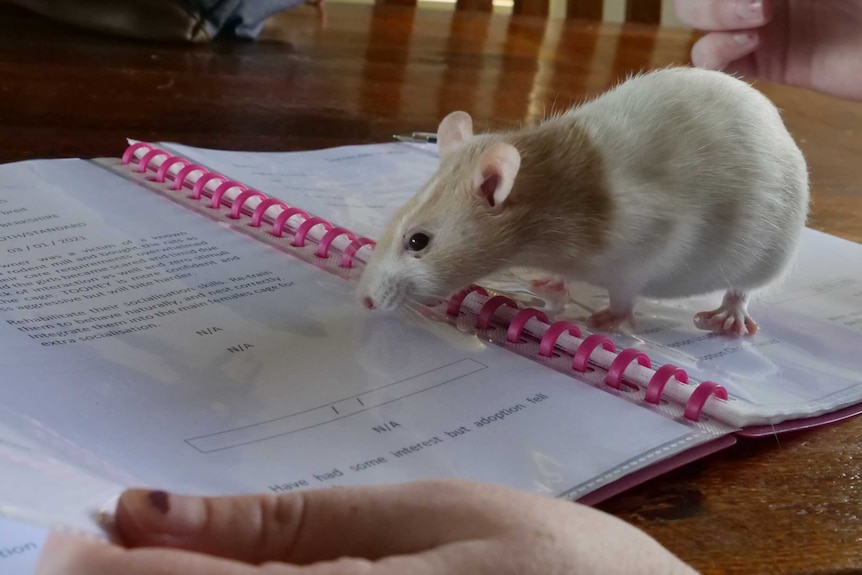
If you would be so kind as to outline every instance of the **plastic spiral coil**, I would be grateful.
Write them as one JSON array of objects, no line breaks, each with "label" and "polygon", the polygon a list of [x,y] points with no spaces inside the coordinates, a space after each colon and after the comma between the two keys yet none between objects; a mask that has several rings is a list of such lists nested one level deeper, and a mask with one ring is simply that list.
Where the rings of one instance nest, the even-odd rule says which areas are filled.
[{"label": "plastic spiral coil", "polygon": [[[315,244],[313,255],[324,260],[333,259],[337,267],[347,270],[354,268],[355,260],[365,261],[376,246],[375,242],[265,194],[148,143],[141,142],[130,145],[125,151],[121,160],[124,165],[138,164],[135,171],[160,184],[168,183],[167,188],[176,192],[188,191],[190,199],[207,202],[207,207],[213,210],[227,208],[226,218],[236,220],[246,217],[251,228],[259,228],[269,224],[269,234],[275,238],[284,238],[286,233],[293,237],[289,245],[294,248],[305,248],[310,238]],[[667,385],[673,380],[683,386],[688,386],[689,378],[685,370],[668,363],[653,371],[649,355],[633,348],[616,350],[612,340],[599,334],[585,335],[576,324],[563,320],[551,323],[545,312],[532,307],[521,308],[515,300],[502,295],[492,295],[482,286],[470,285],[448,299],[445,312],[450,318],[458,318],[467,298],[478,299],[475,328],[480,331],[492,329],[496,324],[506,329],[506,343],[519,344],[525,332],[539,340],[538,356],[548,359],[560,352],[571,355],[571,370],[582,374],[590,369],[588,364],[593,363],[608,371],[602,383],[617,391],[623,391],[623,387],[638,389],[645,388],[644,403],[658,405]],[[697,422],[708,399],[728,400],[727,389],[711,381],[704,381],[693,389],[684,405],[684,417]],[[364,248],[364,257],[358,256]]]},{"label": "plastic spiral coil", "polygon": [[[539,357],[551,358],[556,350],[569,351],[558,344],[561,337],[576,341],[571,366],[572,371],[583,373],[589,369],[588,365],[597,355],[604,355],[605,361],[595,362],[606,366],[607,374],[603,381],[608,386],[619,391],[623,385],[634,388],[645,387],[644,402],[655,405],[659,404],[666,386],[673,378],[681,385],[689,385],[689,377],[684,370],[672,364],[665,364],[656,370],[652,369],[650,357],[645,353],[633,348],[617,350],[612,340],[600,334],[584,335],[576,324],[563,320],[551,323],[543,311],[531,307],[520,308],[514,300],[504,296],[488,296],[488,292],[480,286],[472,285],[454,295],[448,302],[447,313],[450,317],[457,317],[465,300],[475,293],[487,298],[479,307],[475,326],[479,331],[488,329],[495,312],[502,308],[512,308],[513,316],[500,322],[506,329],[506,341],[518,344],[529,322],[540,322],[529,327],[529,333],[539,339]],[[685,404],[684,415],[689,420],[698,421],[707,400],[712,397],[722,400],[728,400],[727,390],[722,386],[712,381],[704,381],[694,388]],[[636,364],[634,373],[627,373],[632,364]]]},{"label": "plastic spiral coil", "polygon": [[[144,174],[153,173],[152,181],[160,184],[169,183],[168,188],[177,192],[188,191],[190,199],[206,202],[208,208],[215,209],[228,208],[227,217],[235,221],[246,216],[250,227],[261,227],[265,224],[269,224],[269,234],[278,238],[284,237],[285,232],[290,233],[293,247],[305,247],[307,238],[314,239],[318,245],[314,255],[322,259],[333,257],[332,248],[342,238],[338,267],[351,269],[359,251],[367,245],[369,253],[376,243],[371,240],[357,235],[343,228],[339,228],[322,218],[312,216],[300,208],[291,206],[280,200],[268,197],[264,192],[250,188],[241,183],[147,143],[140,142],[128,146],[120,160],[126,165],[137,164],[135,171]],[[320,239],[312,235],[312,229],[320,227],[326,231]],[[271,215],[276,210],[278,215]],[[293,220],[298,220],[292,227]],[[213,183],[216,187],[210,190]]]}]

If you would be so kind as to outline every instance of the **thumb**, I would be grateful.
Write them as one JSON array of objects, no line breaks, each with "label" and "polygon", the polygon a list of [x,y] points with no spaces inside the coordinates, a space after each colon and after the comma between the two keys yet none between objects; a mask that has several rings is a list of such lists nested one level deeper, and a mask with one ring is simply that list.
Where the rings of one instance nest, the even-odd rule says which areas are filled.
[{"label": "thumb", "polygon": [[130,547],[163,546],[195,551],[254,564],[270,561],[304,564],[347,556],[376,559],[390,555],[421,552],[452,541],[489,536],[501,527],[493,515],[495,506],[488,501],[489,489],[463,484],[432,482],[418,482],[396,485],[356,488],[323,489],[280,495],[256,495],[210,498],[183,496],[159,491],[129,490],[120,497],[116,513],[116,528],[121,540]]}]

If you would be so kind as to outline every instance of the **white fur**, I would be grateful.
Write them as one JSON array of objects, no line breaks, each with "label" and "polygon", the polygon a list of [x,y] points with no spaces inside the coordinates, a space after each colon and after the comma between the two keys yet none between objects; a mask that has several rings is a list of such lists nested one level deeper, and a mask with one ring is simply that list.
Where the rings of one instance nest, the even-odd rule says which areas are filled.
[{"label": "white fur", "polygon": [[755,88],[725,74],[690,68],[673,68],[635,77],[598,98],[564,115],[585,125],[604,159],[615,208],[610,243],[589,269],[580,270],[579,279],[607,287],[612,299],[626,299],[641,295],[670,298],[695,295],[728,288],[750,291],[775,279],[787,268],[807,217],[809,194],[806,161],[785,127],[775,106]]}]

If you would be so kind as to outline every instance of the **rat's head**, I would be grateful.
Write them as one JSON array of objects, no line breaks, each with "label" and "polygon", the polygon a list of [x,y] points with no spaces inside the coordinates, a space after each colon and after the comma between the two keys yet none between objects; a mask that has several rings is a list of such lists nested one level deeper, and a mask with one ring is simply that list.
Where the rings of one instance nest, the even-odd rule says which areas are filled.
[{"label": "rat's head", "polygon": [[441,159],[438,170],[415,196],[402,206],[387,225],[364,271],[357,290],[357,299],[367,308],[394,310],[408,298],[421,302],[444,298],[505,265],[518,245],[518,224],[523,223],[525,211],[511,196],[522,158],[515,147],[494,136],[473,136],[471,116],[464,112],[452,112],[438,126],[437,136]]}]

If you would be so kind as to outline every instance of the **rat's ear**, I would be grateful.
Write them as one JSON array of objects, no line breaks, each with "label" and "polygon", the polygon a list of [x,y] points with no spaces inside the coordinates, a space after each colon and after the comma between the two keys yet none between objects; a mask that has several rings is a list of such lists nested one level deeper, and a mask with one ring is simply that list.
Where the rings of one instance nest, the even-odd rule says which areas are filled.
[{"label": "rat's ear", "polygon": [[456,111],[447,115],[438,126],[437,135],[438,146],[441,154],[445,153],[454,146],[467,140],[473,135],[472,128],[472,121],[471,117],[468,113],[461,111]]},{"label": "rat's ear", "polygon": [[521,157],[517,149],[511,145],[503,142],[494,144],[482,153],[474,173],[473,182],[474,192],[486,201],[492,207],[498,207],[504,203],[511,191],[520,166]]}]

